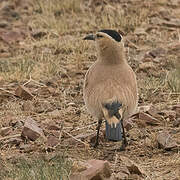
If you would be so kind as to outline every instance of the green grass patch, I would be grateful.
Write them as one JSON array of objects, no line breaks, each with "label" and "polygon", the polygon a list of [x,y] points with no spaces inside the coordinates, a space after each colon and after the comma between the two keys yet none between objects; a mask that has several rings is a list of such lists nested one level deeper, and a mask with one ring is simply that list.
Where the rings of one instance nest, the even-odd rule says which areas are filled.
[{"label": "green grass patch", "polygon": [[45,156],[26,158],[19,158],[11,160],[9,160],[6,162],[1,162],[2,165],[3,163],[3,168],[0,169],[0,179],[4,179],[27,180],[50,180],[55,179],[64,180],[68,179],[71,171],[72,162],[63,155],[55,155],[54,157],[50,158],[45,158]]}]

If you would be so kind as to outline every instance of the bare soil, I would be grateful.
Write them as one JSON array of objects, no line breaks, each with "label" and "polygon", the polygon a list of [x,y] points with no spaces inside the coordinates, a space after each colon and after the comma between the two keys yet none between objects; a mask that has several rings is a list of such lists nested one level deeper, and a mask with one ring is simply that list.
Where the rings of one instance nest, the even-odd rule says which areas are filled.
[{"label": "bare soil", "polygon": [[[9,171],[13,166],[7,166],[6,161],[19,157],[28,157],[41,154],[53,155],[57,153],[66,151],[68,158],[85,161],[93,158],[107,160],[111,163],[113,173],[118,173],[120,165],[119,156],[125,156],[137,163],[146,173],[145,179],[161,180],[180,179],[180,157],[179,153],[180,141],[180,126],[178,122],[180,115],[180,0],[141,0],[105,0],[101,1],[97,0],[75,0],[61,1],[56,0],[48,1],[40,0],[36,1],[24,0],[1,0],[0,5],[0,133],[0,166]],[[145,119],[139,119],[138,114],[132,118],[132,127],[127,131],[128,141],[128,146],[125,151],[119,152],[120,143],[106,141],[104,134],[104,124],[100,136],[100,145],[96,150],[89,145],[94,141],[97,121],[87,113],[83,100],[82,93],[83,80],[87,70],[97,57],[94,43],[85,42],[81,39],[87,34],[104,28],[115,29],[123,34],[127,60],[137,75],[139,94],[139,107],[146,106],[153,108],[152,116],[157,120],[158,124],[148,124]],[[32,117],[44,131],[45,138],[40,138],[34,142],[20,137],[26,117]],[[157,139],[158,134],[164,131],[168,132],[177,145],[175,148],[165,149],[159,146]],[[15,92],[19,84],[25,86],[33,94],[33,99],[27,100],[17,96]],[[47,144],[47,139],[51,136],[61,139],[60,143],[52,147]],[[1,130],[6,127],[10,128],[4,135]],[[51,125],[61,128],[54,129]]]}]

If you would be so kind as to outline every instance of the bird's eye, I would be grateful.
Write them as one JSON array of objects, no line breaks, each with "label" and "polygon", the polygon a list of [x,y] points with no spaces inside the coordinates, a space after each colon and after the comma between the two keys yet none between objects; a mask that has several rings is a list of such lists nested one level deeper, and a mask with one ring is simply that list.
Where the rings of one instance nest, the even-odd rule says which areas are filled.
[{"label": "bird's eye", "polygon": [[98,40],[99,39],[103,37],[102,35],[98,34],[97,35]]}]

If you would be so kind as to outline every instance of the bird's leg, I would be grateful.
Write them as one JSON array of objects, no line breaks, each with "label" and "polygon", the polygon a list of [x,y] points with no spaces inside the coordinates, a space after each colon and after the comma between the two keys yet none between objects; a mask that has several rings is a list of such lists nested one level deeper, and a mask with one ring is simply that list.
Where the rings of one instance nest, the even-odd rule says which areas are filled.
[{"label": "bird's leg", "polygon": [[96,129],[97,129],[96,141],[95,142],[94,147],[97,147],[99,143],[98,139],[99,141],[99,133],[102,122],[102,119],[99,119],[98,121],[98,125]]},{"label": "bird's leg", "polygon": [[120,150],[123,150],[121,151],[125,150],[125,148],[127,145],[127,141],[125,133],[125,131],[123,123],[123,119],[121,119],[121,124],[122,128],[123,138],[122,147],[121,145]]}]

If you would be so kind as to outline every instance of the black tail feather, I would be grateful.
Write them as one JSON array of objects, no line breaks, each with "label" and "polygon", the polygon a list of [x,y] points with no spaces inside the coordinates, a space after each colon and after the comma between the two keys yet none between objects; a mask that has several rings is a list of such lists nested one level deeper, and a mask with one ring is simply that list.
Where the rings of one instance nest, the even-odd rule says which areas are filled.
[{"label": "black tail feather", "polygon": [[109,140],[114,141],[118,141],[122,140],[122,128],[121,123],[120,121],[117,125],[116,123],[116,128],[113,123],[112,127],[106,120],[106,138]]},{"label": "black tail feather", "polygon": [[114,116],[120,121],[115,125],[116,124],[109,124],[107,120],[106,121],[106,135],[107,139],[114,141],[118,141],[122,140],[122,129],[121,118],[122,118],[119,112],[119,110],[122,106],[122,104],[117,101],[116,102],[108,103],[104,104],[104,107],[108,110],[108,114],[110,118]]}]

